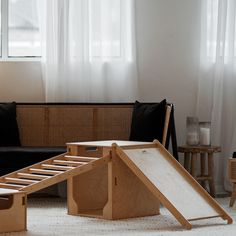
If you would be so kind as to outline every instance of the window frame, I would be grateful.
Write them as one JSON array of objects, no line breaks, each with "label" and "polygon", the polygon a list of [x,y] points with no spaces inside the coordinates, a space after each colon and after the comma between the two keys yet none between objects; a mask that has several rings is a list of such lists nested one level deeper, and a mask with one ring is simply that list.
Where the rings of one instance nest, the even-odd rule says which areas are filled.
[{"label": "window frame", "polygon": [[8,41],[9,35],[8,30],[9,12],[9,0],[1,0],[1,40],[1,50],[0,61],[40,61],[42,57],[43,56],[9,56],[9,46]]}]

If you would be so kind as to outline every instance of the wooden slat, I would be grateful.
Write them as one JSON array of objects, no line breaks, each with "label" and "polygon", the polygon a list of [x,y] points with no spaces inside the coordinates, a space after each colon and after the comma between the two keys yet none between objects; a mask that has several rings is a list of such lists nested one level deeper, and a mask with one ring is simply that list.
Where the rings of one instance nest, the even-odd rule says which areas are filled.
[{"label": "wooden slat", "polygon": [[199,180],[208,180],[213,179],[209,176],[197,176],[196,179]]},{"label": "wooden slat", "polygon": [[82,162],[70,161],[56,160],[53,161],[54,164],[67,165],[73,165],[78,166],[86,164],[87,163]]},{"label": "wooden slat", "polygon": [[0,198],[2,196],[6,196],[7,195],[19,193],[19,191],[17,190],[12,189],[0,188]]},{"label": "wooden slat", "polygon": [[74,161],[72,160],[77,161],[88,162],[100,159],[98,158],[93,157],[89,157],[75,156],[65,155],[66,160],[69,160]]},{"label": "wooden slat", "polygon": [[30,173],[34,173],[43,174],[54,175],[58,174],[63,173],[63,171],[49,170],[40,169],[30,168]]},{"label": "wooden slat", "polygon": [[17,173],[17,176],[27,179],[31,179],[42,180],[50,177],[51,176],[44,175],[40,175],[25,173]]},{"label": "wooden slat", "polygon": [[[46,172],[50,172],[55,173],[57,174],[41,181],[38,183],[23,187],[21,190],[27,192],[27,194],[29,194],[44,188],[48,187],[52,185],[63,181],[67,179],[92,170],[93,169],[99,168],[102,166],[107,164],[110,160],[110,155],[108,155],[104,157],[91,163],[88,163],[84,165],[78,166],[76,168],[63,172],[57,171],[50,171],[39,169],[34,170],[42,173]],[[32,171],[34,171],[33,167],[29,169]]]},{"label": "wooden slat", "polygon": [[17,189],[21,189],[23,187],[27,187],[24,185],[18,185],[14,184],[0,183],[0,188],[4,188]]},{"label": "wooden slat", "polygon": [[165,120],[163,132],[162,143],[163,146],[165,146],[167,137],[168,130],[170,117],[171,112],[172,108],[172,105],[167,105],[166,109]]},{"label": "wooden slat", "polygon": [[62,170],[67,171],[65,170],[70,170],[76,167],[66,166],[53,165],[49,164],[42,164],[42,168],[47,169],[56,170],[60,170],[58,171]]},{"label": "wooden slat", "polygon": [[16,178],[12,178],[6,177],[5,179],[6,183],[10,183],[23,184],[28,184],[26,185],[31,184],[38,183],[38,181],[33,180],[29,180]]},{"label": "wooden slat", "polygon": [[[56,156],[46,160],[32,165],[22,169],[16,171],[0,177],[0,182],[4,182],[4,178],[9,177],[14,178],[16,177],[18,173],[29,173],[29,174],[33,172],[29,170],[32,169],[41,169],[41,164],[51,164],[53,160],[57,159],[58,160],[62,159],[63,161],[65,153],[60,155]],[[52,174],[53,173],[49,174],[44,172],[45,173],[40,173],[38,174],[49,175],[53,175],[56,173]]]}]

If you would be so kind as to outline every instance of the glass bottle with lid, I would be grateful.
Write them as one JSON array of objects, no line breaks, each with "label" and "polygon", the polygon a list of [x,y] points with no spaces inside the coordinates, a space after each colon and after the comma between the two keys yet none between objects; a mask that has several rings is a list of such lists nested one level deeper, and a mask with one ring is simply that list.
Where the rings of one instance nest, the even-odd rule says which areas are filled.
[{"label": "glass bottle with lid", "polygon": [[189,145],[198,145],[199,143],[199,121],[197,117],[187,117],[186,122],[186,131],[187,129],[186,138],[186,144]]}]

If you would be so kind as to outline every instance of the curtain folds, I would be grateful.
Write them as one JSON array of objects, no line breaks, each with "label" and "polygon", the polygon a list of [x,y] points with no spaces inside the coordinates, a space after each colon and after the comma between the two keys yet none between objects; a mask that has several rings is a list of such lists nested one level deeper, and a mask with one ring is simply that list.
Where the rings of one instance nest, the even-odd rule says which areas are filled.
[{"label": "curtain folds", "polygon": [[[202,14],[201,51],[201,56],[199,80],[199,86],[197,112],[201,120],[211,120],[212,124],[212,143],[221,146],[222,150],[221,156],[215,159],[217,180],[219,185],[224,185],[225,189],[230,190],[230,185],[227,176],[227,160],[236,149],[236,111],[235,107],[236,97],[236,0],[202,0]],[[221,183],[223,179],[225,183]]]},{"label": "curtain folds", "polygon": [[135,31],[134,0],[53,0],[47,1],[45,0],[40,12],[43,52],[42,64],[43,70],[43,76],[45,88],[46,102],[133,102],[138,96],[138,87],[136,56]]}]

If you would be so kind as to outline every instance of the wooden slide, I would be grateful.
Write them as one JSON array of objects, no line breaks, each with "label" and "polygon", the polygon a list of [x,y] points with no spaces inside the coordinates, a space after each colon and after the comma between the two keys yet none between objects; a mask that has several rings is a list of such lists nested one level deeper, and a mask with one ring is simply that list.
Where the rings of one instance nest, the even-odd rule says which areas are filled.
[{"label": "wooden slide", "polygon": [[232,219],[221,207],[201,186],[171,155],[158,141],[155,145],[151,145],[131,147],[115,147],[117,154],[133,172],[159,200],[175,217],[185,228],[190,229],[192,226],[190,222],[191,221],[209,218],[221,217],[222,219],[227,220],[228,224],[232,223]]}]

